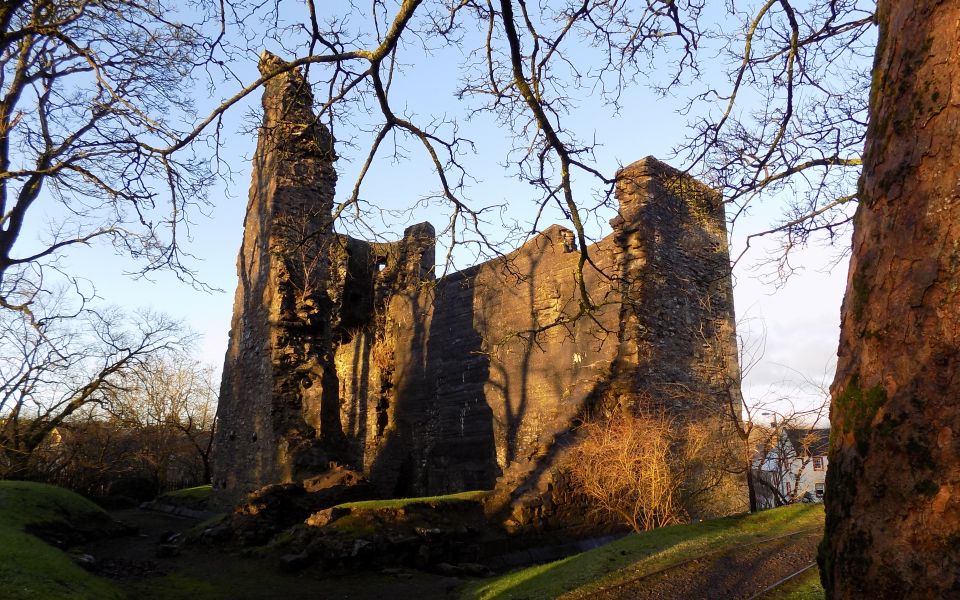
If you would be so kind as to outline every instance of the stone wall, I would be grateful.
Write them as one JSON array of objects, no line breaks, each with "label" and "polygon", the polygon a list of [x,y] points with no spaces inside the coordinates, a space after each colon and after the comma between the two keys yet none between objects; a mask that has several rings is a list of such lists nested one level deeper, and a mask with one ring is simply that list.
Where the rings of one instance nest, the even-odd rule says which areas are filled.
[{"label": "stone wall", "polygon": [[408,496],[497,487],[500,505],[541,506],[557,502],[556,465],[565,444],[575,443],[570,429],[586,410],[662,408],[695,418],[716,418],[729,402],[740,403],[733,308],[723,207],[715,193],[689,177],[648,156],[617,173],[618,216],[611,222],[614,233],[591,247],[583,276],[596,309],[583,316],[575,276],[579,255],[572,232],[554,224],[510,254],[437,280],[434,276],[434,229],[427,223],[410,227],[398,243],[370,243],[335,233],[329,221],[334,181],[332,139],[307,111],[286,110],[310,104],[298,73],[271,80],[264,97],[265,123],[255,159],[254,178],[238,266],[240,280],[224,374],[216,445],[214,485],[225,500],[272,482],[300,480],[323,471],[331,460],[363,471],[383,495]]}]

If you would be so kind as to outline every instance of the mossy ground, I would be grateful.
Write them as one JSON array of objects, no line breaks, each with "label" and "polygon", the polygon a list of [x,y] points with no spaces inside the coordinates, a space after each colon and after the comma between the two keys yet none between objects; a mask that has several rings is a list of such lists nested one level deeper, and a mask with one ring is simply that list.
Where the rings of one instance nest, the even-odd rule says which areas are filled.
[{"label": "mossy ground", "polygon": [[801,575],[787,582],[761,598],[761,600],[825,600],[825,592],[820,581],[820,574],[818,569],[814,567],[805,572]]},{"label": "mossy ground", "polygon": [[367,538],[382,535],[389,531],[395,533],[404,531],[412,535],[416,528],[439,528],[447,530],[460,527],[482,528],[483,515],[481,502],[491,492],[483,491],[470,491],[437,496],[349,502],[338,505],[334,508],[350,510],[349,514],[342,516],[325,526],[325,531],[349,538]]},{"label": "mossy ground", "polygon": [[112,583],[94,576],[77,566],[69,555],[25,531],[32,527],[57,528],[85,527],[91,522],[99,522],[108,519],[106,513],[96,505],[80,496],[64,489],[49,485],[16,481],[0,481],[0,598],[12,600],[85,599],[107,600],[123,597]]},{"label": "mossy ground", "polygon": [[207,504],[212,490],[212,485],[204,485],[167,492],[157,497],[156,502],[163,504],[167,504],[201,510],[207,508]]},{"label": "mossy ground", "polygon": [[485,491],[467,491],[458,493],[439,496],[405,498],[384,500],[374,500],[350,502],[338,505],[337,508],[365,509],[370,510],[405,508],[416,505],[433,505],[454,502],[479,502],[491,492]]},{"label": "mossy ground", "polygon": [[204,485],[167,492],[159,496],[161,498],[190,499],[200,501],[206,501],[209,497],[212,490],[212,486],[208,484]]},{"label": "mossy ground", "polygon": [[594,591],[708,552],[801,530],[823,526],[823,508],[819,505],[795,505],[748,515],[707,521],[696,524],[673,526],[628,536],[603,547],[554,562],[522,569],[491,579],[472,582],[463,591],[464,600],[544,599],[588,597]]}]

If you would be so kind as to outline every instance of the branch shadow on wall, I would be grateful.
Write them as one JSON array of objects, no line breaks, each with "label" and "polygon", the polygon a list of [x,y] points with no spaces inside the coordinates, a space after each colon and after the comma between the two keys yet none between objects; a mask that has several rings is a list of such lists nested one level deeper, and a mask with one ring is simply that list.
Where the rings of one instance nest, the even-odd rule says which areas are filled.
[{"label": "branch shadow on wall", "polygon": [[[713,404],[727,396],[730,378],[723,368],[736,363],[735,342],[731,364],[730,345],[735,338],[722,206],[695,204],[702,200],[673,192],[688,181],[661,176],[651,189],[646,181],[625,181],[625,187],[635,190],[633,198],[621,197],[621,212],[613,222],[615,233],[590,249],[592,255],[616,254],[617,265],[608,265],[617,289],[619,314],[611,329],[616,332],[617,347],[604,374],[596,378],[590,390],[567,396],[576,404],[565,408],[566,421],[540,437],[540,445],[522,455],[512,454],[511,476],[501,483],[490,508],[503,519],[519,514],[533,522],[548,512],[542,506],[558,500],[557,480],[553,476],[561,466],[565,448],[576,441],[575,424],[589,410],[610,416],[617,407],[635,412],[663,410],[683,418],[718,418]],[[526,367],[539,361],[529,353],[551,354],[551,348],[537,348],[526,342],[524,354],[517,358]],[[526,401],[529,382],[523,382],[521,400]],[[534,373],[525,367],[519,375],[529,377]],[[570,337],[581,342],[583,329]],[[515,414],[521,421],[530,415]],[[532,276],[528,285],[537,288]],[[583,514],[571,515],[582,521]],[[717,233],[715,219],[721,224]]]},{"label": "branch shadow on wall", "polygon": [[473,326],[474,270],[468,270],[392,298],[391,316],[408,335],[398,336],[394,349],[393,391],[389,400],[396,403],[389,412],[393,422],[387,425],[384,440],[370,469],[371,477],[384,492],[396,497],[413,496],[492,487],[497,475],[491,413],[482,394],[483,384],[488,377],[489,361],[480,350],[482,337]]}]

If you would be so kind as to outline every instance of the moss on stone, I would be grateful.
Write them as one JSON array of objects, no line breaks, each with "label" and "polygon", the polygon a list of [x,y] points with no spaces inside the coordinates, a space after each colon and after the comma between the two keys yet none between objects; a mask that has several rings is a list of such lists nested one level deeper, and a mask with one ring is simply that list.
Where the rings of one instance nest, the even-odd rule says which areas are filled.
[{"label": "moss on stone", "polygon": [[435,496],[407,498],[401,498],[381,500],[369,500],[344,503],[336,506],[336,508],[362,509],[367,510],[390,509],[409,508],[415,506],[434,506],[442,504],[461,502],[481,502],[491,492],[482,490],[476,490]]},{"label": "moss on stone", "polygon": [[212,491],[212,486],[208,484],[199,486],[171,491],[158,496],[157,501],[161,503],[198,509],[205,509]]},{"label": "moss on stone", "polygon": [[853,301],[852,307],[854,316],[857,322],[861,321],[864,310],[868,302],[870,290],[869,286],[866,282],[861,268],[854,276],[852,281]]}]

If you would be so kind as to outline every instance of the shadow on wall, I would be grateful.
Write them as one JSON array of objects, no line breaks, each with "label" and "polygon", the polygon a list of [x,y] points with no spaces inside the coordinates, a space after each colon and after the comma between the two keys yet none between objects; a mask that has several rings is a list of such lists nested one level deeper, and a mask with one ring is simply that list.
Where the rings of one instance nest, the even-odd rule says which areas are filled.
[{"label": "shadow on wall", "polygon": [[[455,274],[391,299],[384,342],[394,353],[392,408],[388,439],[368,472],[383,491],[397,495],[418,495],[493,488],[502,471],[522,458],[524,463],[544,452],[557,434],[568,429],[584,398],[606,368],[616,346],[593,325],[575,324],[536,332],[569,312],[575,313],[573,266],[577,256],[569,244],[569,232],[556,225],[508,256]],[[616,311],[608,308],[604,313],[615,325]]]},{"label": "shadow on wall", "polygon": [[425,465],[423,491],[441,490],[442,492],[492,488],[499,473],[496,463],[492,412],[482,391],[490,372],[490,357],[483,350],[483,336],[476,326],[476,270],[472,269],[443,279],[437,284],[432,301],[432,319],[429,336],[426,371],[435,386],[430,408],[430,424],[425,432],[431,443],[424,453]]},{"label": "shadow on wall", "polygon": [[[619,405],[634,410],[662,408],[672,412],[709,417],[729,382],[725,350],[733,338],[733,322],[722,208],[701,192],[697,198],[669,178],[675,173],[660,163],[643,161],[621,176],[619,216],[613,221],[614,233],[588,249],[596,264],[583,274],[597,311],[580,319],[575,270],[579,255],[569,231],[554,225],[511,254],[435,281],[420,281],[416,286],[393,286],[373,354],[391,366],[377,403],[389,407],[377,416],[377,440],[367,434],[365,465],[371,478],[388,495],[417,495],[490,488],[498,481],[514,500],[527,494],[541,498],[555,487],[552,477],[564,445],[574,441],[570,431],[586,409],[598,403],[603,411]],[[352,399],[360,391],[360,404],[347,412],[365,411],[366,367],[353,377]],[[356,351],[369,354],[362,343]]]},{"label": "shadow on wall", "polygon": [[394,373],[386,438],[369,471],[371,479],[384,491],[395,496],[411,496],[469,489],[491,489],[497,476],[490,409],[483,396],[483,384],[488,377],[489,359],[481,350],[481,336],[474,326],[474,271],[465,271],[444,279],[435,286],[432,282],[392,298],[388,312],[394,330],[386,333],[386,342],[393,341]]},{"label": "shadow on wall", "polygon": [[271,401],[245,402],[248,397],[269,399],[273,393],[269,359],[270,345],[269,310],[257,300],[265,296],[270,285],[270,274],[264,262],[269,253],[273,207],[260,199],[267,197],[273,167],[267,147],[267,138],[261,137],[254,159],[251,197],[244,220],[244,236],[237,263],[238,282],[234,304],[230,338],[223,369],[213,455],[214,470],[213,487],[220,490],[250,490],[260,486],[264,480],[279,480],[275,437],[271,412]]},{"label": "shadow on wall", "polygon": [[[234,393],[220,407],[231,414],[220,435],[240,434],[220,448],[238,447],[239,452],[228,456],[250,480],[237,480],[227,487],[252,489],[279,479],[264,471],[282,469],[283,456],[271,455],[270,436],[299,427],[317,432],[335,425],[346,441],[345,462],[364,472],[385,496],[417,496],[496,487],[505,506],[529,496],[541,507],[557,501],[554,477],[564,446],[575,441],[571,432],[589,405],[639,407],[649,397],[671,410],[690,414],[726,395],[737,363],[723,205],[712,204],[704,186],[649,157],[618,173],[619,216],[612,221],[614,233],[587,249],[592,259],[582,276],[596,309],[580,319],[576,267],[580,255],[571,232],[554,224],[508,255],[434,281],[434,230],[428,223],[411,226],[397,243],[371,243],[330,232],[325,293],[332,286],[330,310],[312,311],[293,337],[267,314],[266,268],[245,261],[265,260],[270,232],[247,229],[240,261],[241,280],[233,322],[246,325],[233,332],[223,385]],[[283,356],[323,354],[321,378],[305,388],[323,389],[323,402],[306,402],[304,393],[288,390],[289,376],[280,369],[254,375],[253,368],[270,367],[271,335],[282,335],[291,343],[279,345],[278,366],[289,363]],[[330,395],[335,398],[333,419],[318,414]],[[337,456],[325,437],[317,444],[331,459]],[[326,464],[318,452],[310,468],[323,469]],[[261,433],[255,445],[242,437]],[[254,215],[259,223],[270,222],[267,215]],[[231,362],[252,367],[240,372]],[[315,314],[330,320],[313,324]],[[221,474],[239,472],[226,465]],[[250,394],[257,385],[264,393]]]},{"label": "shadow on wall", "polygon": [[[585,272],[588,289],[599,306],[598,312],[566,327],[557,327],[538,338],[526,337],[492,367],[492,381],[518,364],[519,387],[501,377],[513,393],[487,394],[496,415],[500,404],[524,409],[510,415],[511,436],[504,440],[509,460],[490,508],[535,522],[575,498],[565,497],[561,467],[565,447],[575,442],[574,424],[592,407],[609,416],[616,406],[634,411],[662,409],[681,418],[705,421],[719,433],[739,416],[740,399],[732,293],[723,206],[715,193],[696,181],[653,159],[644,159],[618,173],[619,215],[611,221],[614,233],[589,249],[603,272]],[[521,271],[529,274],[525,288],[532,301],[527,311],[535,325],[543,312],[542,291],[557,280],[548,261],[526,263]],[[733,503],[720,498],[709,501],[720,515]],[[540,376],[562,385],[559,391],[537,383]],[[571,315],[571,296],[557,295],[567,299],[560,312]],[[541,432],[536,439],[528,433],[539,426]],[[567,363],[570,352],[576,357],[574,366]]]},{"label": "shadow on wall", "polygon": [[[294,69],[268,81],[263,99],[264,114],[238,267],[240,274],[220,399],[214,479],[217,496],[227,500],[272,482],[297,480],[324,472],[332,459],[363,470],[385,494],[405,496],[498,486],[514,497],[531,489],[549,500],[550,476],[558,452],[587,404],[595,401],[633,407],[648,395],[681,411],[695,409],[694,397],[712,402],[720,380],[727,398],[730,386],[717,365],[717,355],[733,348],[731,365],[737,366],[723,207],[705,186],[649,156],[621,170],[616,177],[620,211],[613,234],[588,249],[593,262],[582,275],[597,310],[574,321],[579,305],[575,270],[579,255],[571,232],[553,225],[510,254],[435,282],[435,237],[429,223],[408,227],[401,242],[366,242],[335,233],[331,219],[335,184],[333,138],[311,112],[312,97],[301,71]],[[265,52],[260,69],[272,73],[281,61]]]}]

